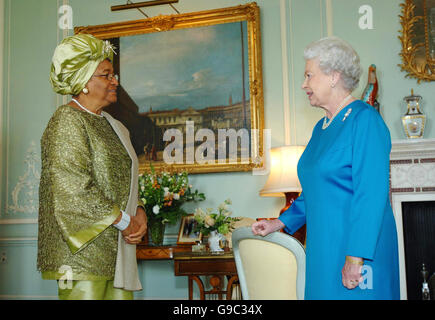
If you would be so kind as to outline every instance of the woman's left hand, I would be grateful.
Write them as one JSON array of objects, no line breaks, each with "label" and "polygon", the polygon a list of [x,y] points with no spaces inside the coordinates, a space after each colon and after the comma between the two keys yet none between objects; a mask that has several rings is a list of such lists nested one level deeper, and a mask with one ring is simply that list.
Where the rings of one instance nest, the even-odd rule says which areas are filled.
[{"label": "woman's left hand", "polygon": [[145,212],[143,208],[138,206],[137,211],[137,212],[135,217],[132,217],[136,222],[139,227],[130,234],[128,236],[124,237],[124,240],[129,244],[136,244],[140,243],[147,230],[147,217]]},{"label": "woman's left hand", "polygon": [[358,257],[353,257],[347,256],[346,261],[342,270],[342,282],[345,287],[349,289],[353,289],[357,287],[359,284],[359,282],[363,281],[361,274],[362,269],[363,259]]}]

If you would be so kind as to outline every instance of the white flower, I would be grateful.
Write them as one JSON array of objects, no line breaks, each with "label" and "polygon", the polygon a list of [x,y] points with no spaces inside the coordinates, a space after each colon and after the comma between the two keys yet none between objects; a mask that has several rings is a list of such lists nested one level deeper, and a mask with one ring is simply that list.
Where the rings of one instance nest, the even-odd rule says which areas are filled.
[{"label": "white flower", "polygon": [[170,192],[169,194],[169,188],[167,187],[165,187],[163,188],[164,192],[164,197],[165,197],[169,196]]},{"label": "white flower", "polygon": [[227,217],[229,216],[233,213],[230,211],[226,210],[222,213]]},{"label": "white flower", "polygon": [[207,215],[206,214],[202,208],[196,208],[195,211],[195,215],[200,217],[203,218]]},{"label": "white flower", "polygon": [[210,226],[214,226],[215,222],[215,221],[212,217],[207,215],[205,218],[204,222],[205,222],[206,227]]},{"label": "white flower", "polygon": [[221,212],[222,211],[226,211],[227,206],[225,201],[224,203],[222,203],[218,206],[218,210]]},{"label": "white flower", "polygon": [[179,193],[174,193],[173,196],[174,201],[175,200],[179,200],[180,198],[180,197]]},{"label": "white flower", "polygon": [[160,210],[159,206],[157,205],[155,205],[152,210],[153,210],[154,215],[155,214],[158,214]]},{"label": "white flower", "polygon": [[196,208],[194,213],[196,221],[201,224],[204,223],[204,220],[207,215],[204,211],[204,210],[200,208]]},{"label": "white flower", "polygon": [[145,186],[143,185],[141,185],[141,191],[145,191]]},{"label": "white flower", "polygon": [[226,201],[225,199],[225,203],[231,205],[232,203],[231,199],[227,199]]}]

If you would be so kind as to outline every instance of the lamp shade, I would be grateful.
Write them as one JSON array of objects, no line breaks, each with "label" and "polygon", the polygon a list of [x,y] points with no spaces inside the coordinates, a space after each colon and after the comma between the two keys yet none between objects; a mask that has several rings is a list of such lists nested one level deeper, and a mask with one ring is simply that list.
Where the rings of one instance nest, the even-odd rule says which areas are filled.
[{"label": "lamp shade", "polygon": [[305,148],[305,146],[289,146],[284,146],[270,149],[271,160],[270,173],[265,185],[260,191],[260,196],[266,196],[277,197],[284,196],[284,193],[289,192],[301,192],[301,186],[297,174],[297,166],[299,159]]}]

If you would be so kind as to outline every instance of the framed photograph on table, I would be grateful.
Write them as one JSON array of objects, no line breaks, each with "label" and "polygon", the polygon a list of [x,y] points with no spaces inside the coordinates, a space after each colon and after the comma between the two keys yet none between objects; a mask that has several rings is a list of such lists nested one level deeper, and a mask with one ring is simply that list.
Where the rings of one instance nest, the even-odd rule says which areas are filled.
[{"label": "framed photograph on table", "polygon": [[180,228],[177,241],[177,244],[181,245],[185,245],[196,244],[197,241],[201,241],[202,239],[202,234],[199,232],[194,232],[197,223],[195,219],[193,214],[191,214],[187,216],[181,218]]},{"label": "framed photograph on table", "polygon": [[149,172],[152,165],[156,170],[168,168],[196,173],[246,171],[264,167],[263,154],[263,133],[264,129],[263,92],[259,7],[254,3],[233,7],[164,16],[160,15],[152,18],[103,25],[76,27],[75,33],[87,33],[111,42],[115,46],[114,69],[119,76],[118,101],[105,109],[129,129],[131,141],[139,160],[141,172]]}]

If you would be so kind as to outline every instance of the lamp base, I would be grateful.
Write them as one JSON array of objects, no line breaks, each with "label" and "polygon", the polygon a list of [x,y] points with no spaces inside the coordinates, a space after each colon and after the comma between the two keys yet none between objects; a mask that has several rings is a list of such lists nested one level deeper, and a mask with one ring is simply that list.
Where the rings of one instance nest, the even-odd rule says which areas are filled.
[{"label": "lamp base", "polygon": [[[285,192],[286,202],[284,208],[280,210],[279,216],[283,213],[292,205],[294,201],[298,198],[299,194],[298,192]],[[305,246],[306,232],[306,225],[304,225],[296,231],[293,235],[291,235],[282,229],[279,231],[286,233],[295,238],[299,241]],[[263,220],[274,220],[278,218],[257,218],[256,220],[258,221]]]},{"label": "lamp base", "polygon": [[[280,211],[280,215],[286,211],[293,203],[299,196],[300,192],[285,192],[286,202],[285,207]],[[299,241],[304,245],[305,245],[306,235],[306,225],[304,225],[300,228],[292,235],[291,236],[295,238]],[[285,233],[288,233],[283,230],[285,229],[281,230]]]},{"label": "lamp base", "polygon": [[300,193],[298,192],[285,192],[286,203],[283,209],[281,209],[280,214],[280,215],[286,211],[293,203],[299,196]]}]

